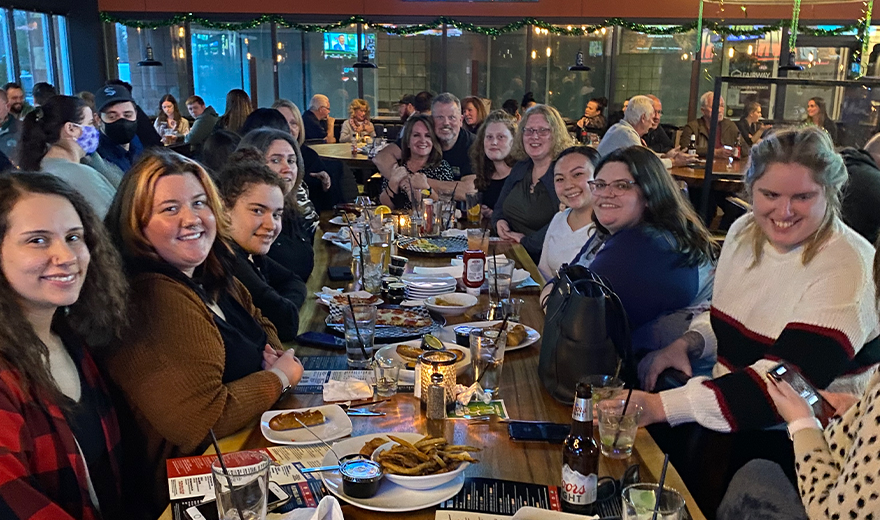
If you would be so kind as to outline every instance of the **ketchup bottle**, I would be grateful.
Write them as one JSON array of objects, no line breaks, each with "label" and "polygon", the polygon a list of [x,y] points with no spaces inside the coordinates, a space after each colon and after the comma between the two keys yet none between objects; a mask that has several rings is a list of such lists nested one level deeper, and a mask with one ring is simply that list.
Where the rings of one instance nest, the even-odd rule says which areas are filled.
[{"label": "ketchup bottle", "polygon": [[463,260],[463,275],[462,279],[468,294],[472,294],[479,297],[480,289],[484,282],[485,276],[486,254],[480,250],[468,250],[464,253]]}]

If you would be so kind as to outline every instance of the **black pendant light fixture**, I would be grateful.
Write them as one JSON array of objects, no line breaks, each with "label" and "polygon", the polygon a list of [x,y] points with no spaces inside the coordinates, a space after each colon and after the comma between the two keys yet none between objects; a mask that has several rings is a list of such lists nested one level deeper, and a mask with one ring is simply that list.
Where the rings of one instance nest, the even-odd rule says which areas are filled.
[{"label": "black pendant light fixture", "polygon": [[795,63],[795,51],[790,51],[787,62],[781,62],[777,70],[784,71],[803,71],[804,67]]},{"label": "black pendant light fixture", "polygon": [[577,72],[586,72],[591,70],[591,68],[585,65],[583,61],[584,56],[582,50],[579,50],[576,55],[575,64],[567,69],[570,71]]},{"label": "black pendant light fixture", "polygon": [[159,61],[154,59],[153,48],[148,44],[146,47],[146,58],[143,60],[138,62],[137,65],[141,67],[156,67],[164,65]]},{"label": "black pendant light fixture", "polygon": [[353,66],[355,68],[370,68],[374,69],[379,67],[375,63],[371,62],[369,56],[369,50],[364,42],[362,44],[363,36],[363,25],[359,22],[357,26],[357,45],[360,50],[358,60]]}]

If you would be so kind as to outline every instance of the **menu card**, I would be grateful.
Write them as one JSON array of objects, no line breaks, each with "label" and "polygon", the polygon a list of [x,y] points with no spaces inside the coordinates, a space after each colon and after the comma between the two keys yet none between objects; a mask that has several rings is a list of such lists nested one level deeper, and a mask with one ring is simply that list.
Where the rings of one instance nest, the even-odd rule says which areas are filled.
[{"label": "menu card", "polygon": [[[529,506],[556,511],[561,511],[561,505],[558,486],[552,486],[481,477],[466,478],[462,489],[456,496],[440,504],[437,509],[444,510],[451,510],[475,513],[493,513],[512,516],[520,507]],[[455,516],[451,517],[438,511],[436,518],[457,518],[482,519],[495,517]]]},{"label": "menu card", "polygon": [[[297,469],[320,466],[327,449],[324,445],[309,445],[307,446],[281,446],[249,450],[265,453],[276,463],[269,467],[270,479],[292,496],[291,501],[279,510],[287,510],[303,507],[316,507],[321,498],[326,494],[319,474],[301,474]],[[185,510],[206,500],[212,499],[214,495],[214,486],[211,467],[217,456],[212,454],[208,455],[168,459],[166,463],[172,512],[175,520],[190,520]]]},{"label": "menu card", "polygon": [[[300,382],[290,390],[296,394],[322,394],[324,382],[332,381],[344,381],[350,379],[355,379],[374,384],[373,370],[349,370],[345,356],[334,355],[336,356],[306,356],[301,359],[304,369],[303,375]],[[398,388],[398,392],[413,392],[413,384],[401,383]]]}]

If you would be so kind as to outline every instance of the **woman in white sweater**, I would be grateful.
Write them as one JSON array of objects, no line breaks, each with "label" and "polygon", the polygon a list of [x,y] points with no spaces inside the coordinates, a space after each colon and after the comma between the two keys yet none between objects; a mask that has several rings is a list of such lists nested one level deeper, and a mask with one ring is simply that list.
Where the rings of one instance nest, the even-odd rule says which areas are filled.
[{"label": "woman in white sweater", "polygon": [[555,215],[545,236],[538,268],[545,280],[549,280],[555,277],[558,269],[564,263],[572,263],[589,237],[595,232],[595,226],[592,222],[592,196],[588,181],[592,179],[595,167],[599,160],[599,155],[594,148],[583,146],[575,146],[561,152],[554,165],[554,185],[556,193],[562,203],[569,207]]}]

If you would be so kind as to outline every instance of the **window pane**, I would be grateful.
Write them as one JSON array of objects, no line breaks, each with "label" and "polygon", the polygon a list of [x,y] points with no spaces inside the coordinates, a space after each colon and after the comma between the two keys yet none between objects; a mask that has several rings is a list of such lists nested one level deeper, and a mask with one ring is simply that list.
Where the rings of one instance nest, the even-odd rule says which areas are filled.
[{"label": "window pane", "polygon": [[[352,66],[357,59],[358,48],[355,28],[348,27],[337,32],[327,33],[306,33],[306,55],[309,66],[307,71],[308,99],[315,94],[325,94],[330,102],[331,116],[338,119],[348,118],[348,106],[352,100],[358,98],[358,69]],[[363,69],[364,97],[374,108],[378,87],[378,75],[374,69]],[[364,40],[361,45],[376,48],[376,33],[368,30],[363,33]],[[376,60],[380,57],[373,50],[371,60],[381,67],[381,62]]]},{"label": "window pane", "polygon": [[401,36],[380,32],[377,36],[379,66],[378,73],[379,110],[373,113],[397,117],[398,113],[397,104],[403,95],[409,94],[414,95],[422,91],[430,90],[427,67],[429,61],[428,40],[437,40],[439,49],[439,31],[429,31],[430,34],[420,34]]},{"label": "window pane", "polygon": [[660,98],[663,105],[663,123],[679,126],[685,125],[688,120],[689,84],[692,67],[690,56],[694,50],[696,31],[673,35],[649,35],[622,29],[620,49],[616,62],[616,84],[611,86],[615,96],[609,112],[620,109],[624,100],[639,94],[653,94]]},{"label": "window pane", "polygon": [[[606,72],[610,63],[610,53],[604,52],[609,48],[613,30],[606,30],[605,35],[601,32],[581,37],[577,36],[548,35],[543,38],[549,39],[549,44],[538,48],[539,58],[533,62],[533,74],[542,67],[549,69],[549,82],[539,86],[539,90],[548,90],[541,96],[535,91],[536,98],[542,98],[557,109],[563,117],[578,120],[583,114],[584,108],[591,98],[606,97]],[[585,65],[592,69],[587,72],[568,71],[569,67],[575,64],[578,52],[582,52]],[[552,50],[547,58],[547,47]]]},{"label": "window pane", "polygon": [[7,22],[7,10],[0,9],[0,35],[0,81],[4,84],[8,82],[14,81],[15,77],[14,71],[13,60],[10,50],[9,34],[10,34]]},{"label": "window pane", "polygon": [[488,45],[489,37],[475,33],[465,32],[449,26],[447,32],[447,89],[460,98],[472,95],[483,98],[487,97]]},{"label": "window pane", "polygon": [[229,90],[244,87],[241,49],[239,36],[234,32],[209,29],[194,25],[191,27],[192,37],[193,68],[194,78],[194,92],[205,100],[206,105],[213,106],[220,115],[224,112],[226,95]]},{"label": "window pane", "polygon": [[54,83],[51,73],[49,49],[46,43],[48,39],[45,30],[45,14],[14,10],[15,36],[18,49],[19,65],[21,69],[20,78],[21,84],[26,94],[26,98],[29,103],[33,103],[32,92],[33,85],[38,82]]},{"label": "window pane", "polygon": [[250,95],[253,106],[270,107],[275,100],[274,83],[274,62],[272,49],[271,30],[269,24],[262,24],[260,27],[238,33],[242,40],[244,61],[241,63],[244,76],[244,90]]},{"label": "window pane", "polygon": [[73,89],[69,50],[69,39],[66,18],[62,16],[53,16],[53,26],[55,45],[56,66],[58,82],[56,89],[59,94],[73,95]]},{"label": "window pane", "polygon": [[279,97],[287,99],[295,103],[302,110],[308,102],[304,98],[302,48],[302,32],[292,29],[279,27],[277,31],[278,45],[276,52],[276,61],[278,65],[279,89]]},{"label": "window pane", "polygon": [[516,32],[504,34],[491,39],[488,84],[489,96],[492,101],[493,108],[501,108],[505,100],[512,99],[519,105],[525,93],[524,83],[527,57],[526,44],[526,29],[522,29]]},{"label": "window pane", "polygon": [[[177,25],[150,30],[146,29],[129,28],[116,24],[119,78],[132,84],[133,88],[133,96],[138,105],[149,115],[156,115],[159,110],[159,101],[165,94],[171,94],[177,99],[179,106],[190,94],[186,62],[185,27]],[[153,49],[153,58],[162,64],[159,66],[139,66],[138,63],[145,60],[148,45]]]}]

